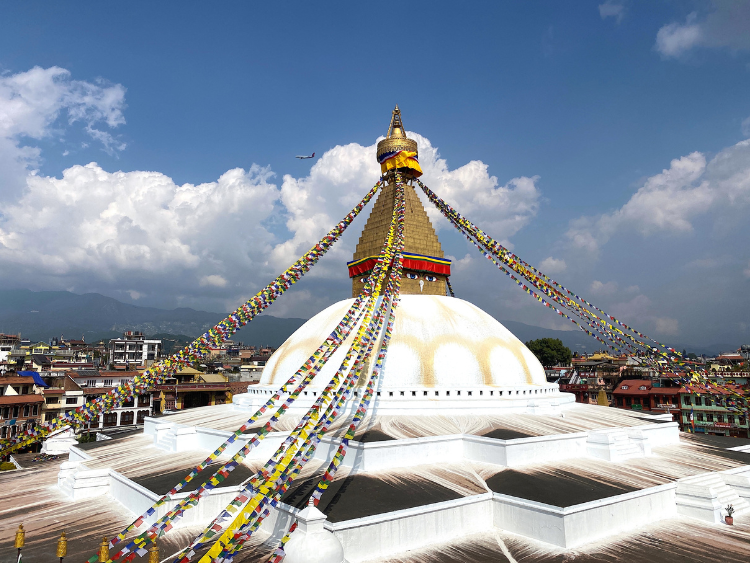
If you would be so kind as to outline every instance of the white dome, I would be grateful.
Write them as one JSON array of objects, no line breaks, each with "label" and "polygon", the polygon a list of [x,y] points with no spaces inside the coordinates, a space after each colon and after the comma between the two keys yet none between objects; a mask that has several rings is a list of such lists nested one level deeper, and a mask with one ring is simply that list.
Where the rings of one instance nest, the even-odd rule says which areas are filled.
[{"label": "white dome", "polygon": [[[458,298],[424,295],[404,295],[397,310],[395,325],[379,387],[381,390],[398,389],[467,387],[548,386],[543,367],[527,347],[499,322],[474,305]],[[273,354],[263,372],[260,385],[277,387],[284,383],[311,355],[336,326],[354,300],[348,299],[332,305],[305,323]],[[316,377],[312,385],[316,388],[325,386],[341,363],[351,340],[351,335]]]}]

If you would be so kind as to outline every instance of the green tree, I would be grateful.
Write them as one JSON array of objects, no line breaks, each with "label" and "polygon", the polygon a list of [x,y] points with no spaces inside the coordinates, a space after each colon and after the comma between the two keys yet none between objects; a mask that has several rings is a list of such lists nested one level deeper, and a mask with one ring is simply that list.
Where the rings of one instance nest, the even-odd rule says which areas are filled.
[{"label": "green tree", "polygon": [[570,364],[572,353],[570,349],[564,345],[560,339],[542,338],[543,339],[532,340],[525,343],[526,345],[538,359],[543,366],[566,365]]}]

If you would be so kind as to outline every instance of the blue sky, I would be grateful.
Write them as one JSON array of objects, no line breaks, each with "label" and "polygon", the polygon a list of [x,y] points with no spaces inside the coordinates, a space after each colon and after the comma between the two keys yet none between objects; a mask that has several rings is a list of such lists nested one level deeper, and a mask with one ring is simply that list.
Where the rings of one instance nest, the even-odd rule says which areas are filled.
[{"label": "blue sky", "polygon": [[[402,108],[406,127],[432,148],[435,165],[423,180],[474,218],[530,262],[549,266],[560,280],[648,332],[681,344],[749,341],[750,230],[744,220],[750,204],[750,155],[742,143],[750,134],[750,46],[750,9],[740,2],[609,2],[529,2],[477,3],[417,2],[395,14],[361,3],[91,3],[84,7],[47,2],[5,4],[0,22],[0,146],[0,265],[5,265],[4,283],[21,287],[96,291],[140,304],[226,310],[265,284],[293,253],[311,241],[375,181],[370,166],[341,167],[360,158],[385,130],[394,102]],[[556,328],[565,326],[534,302],[522,303],[501,274],[475,258],[462,240],[438,225],[445,250],[458,261],[453,284],[460,294],[498,317]],[[340,264],[351,254],[361,223],[322,266],[322,272],[271,314],[308,317],[326,304],[348,295]],[[307,218],[294,204],[306,196],[318,202]],[[324,159],[300,162],[292,156],[314,151]],[[471,160],[483,163],[486,171],[465,168]],[[107,219],[118,226],[104,236]]]}]

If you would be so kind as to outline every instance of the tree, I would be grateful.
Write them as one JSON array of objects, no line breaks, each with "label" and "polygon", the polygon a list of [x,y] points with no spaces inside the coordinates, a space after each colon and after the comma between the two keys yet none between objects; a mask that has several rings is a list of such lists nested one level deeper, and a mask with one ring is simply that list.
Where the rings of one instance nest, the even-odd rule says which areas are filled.
[{"label": "tree", "polygon": [[564,365],[568,365],[572,357],[572,353],[570,349],[564,345],[560,339],[542,338],[543,339],[532,340],[525,343],[527,347],[531,350],[543,366],[547,367],[559,364]]}]

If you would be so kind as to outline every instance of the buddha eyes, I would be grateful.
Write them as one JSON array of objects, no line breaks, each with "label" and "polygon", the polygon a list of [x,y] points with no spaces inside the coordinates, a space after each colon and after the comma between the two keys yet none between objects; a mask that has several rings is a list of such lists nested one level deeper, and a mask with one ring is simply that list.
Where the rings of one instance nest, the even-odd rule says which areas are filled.
[{"label": "buddha eyes", "polygon": [[438,279],[434,276],[428,276],[430,275],[426,276],[425,275],[425,280],[429,282],[433,282],[437,280]]},{"label": "buddha eyes", "polygon": [[412,279],[418,279],[419,276],[416,274],[412,273],[408,273],[406,274],[407,278]]},{"label": "buddha eyes", "polygon": [[364,277],[360,279],[361,284],[362,283],[366,283],[366,282],[368,278]]}]

